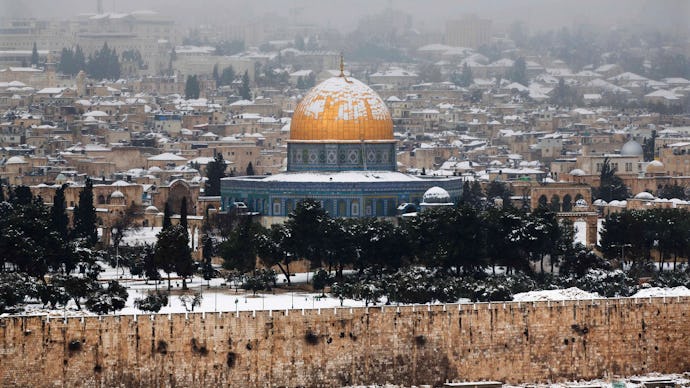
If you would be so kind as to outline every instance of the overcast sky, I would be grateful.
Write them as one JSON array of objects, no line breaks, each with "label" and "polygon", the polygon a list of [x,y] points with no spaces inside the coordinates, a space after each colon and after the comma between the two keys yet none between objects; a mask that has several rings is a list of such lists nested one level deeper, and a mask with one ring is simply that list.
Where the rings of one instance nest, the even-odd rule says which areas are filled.
[{"label": "overcast sky", "polygon": [[[454,0],[212,0],[179,1],[175,0],[102,0],[105,12],[128,12],[141,9],[153,10],[173,19],[181,25],[188,26],[200,23],[258,19],[268,13],[291,17],[299,23],[307,23],[333,27],[345,31],[353,29],[360,18],[366,15],[378,13],[390,7],[411,14],[415,28],[428,30],[441,29],[445,19],[456,18],[469,13],[492,19],[496,27],[505,26],[517,20],[525,22],[532,31],[569,26],[580,23],[609,26],[641,23],[656,26],[663,29],[672,25],[690,28],[690,0],[684,0]],[[97,0],[0,0],[0,17],[68,18],[81,13],[92,13],[96,11]]]}]

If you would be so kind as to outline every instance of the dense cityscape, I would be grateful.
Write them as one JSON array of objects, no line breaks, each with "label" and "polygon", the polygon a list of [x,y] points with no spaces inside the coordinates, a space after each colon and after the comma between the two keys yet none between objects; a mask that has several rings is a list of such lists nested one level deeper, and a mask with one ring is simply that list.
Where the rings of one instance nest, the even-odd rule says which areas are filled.
[{"label": "dense cityscape", "polygon": [[[217,355],[223,364],[198,377],[196,372],[137,372],[127,377],[111,368],[96,346],[85,339],[64,340],[66,372],[75,354],[94,348],[96,364],[86,385],[348,386],[389,383],[440,386],[443,382],[496,379],[511,384],[678,373],[649,379],[662,384],[689,384],[686,333],[662,344],[668,355],[625,361],[612,356],[599,361],[598,325],[607,325],[573,307],[574,321],[563,326],[584,339],[582,353],[566,363],[577,371],[548,364],[556,356],[532,357],[530,367],[499,363],[494,373],[467,372],[464,356],[449,356],[440,363],[427,352],[454,328],[433,324],[432,307],[459,311],[462,329],[462,307],[506,303],[541,314],[537,303],[637,304],[638,298],[664,298],[657,312],[670,324],[683,325],[690,297],[690,31],[684,18],[689,5],[674,0],[659,6],[645,1],[631,2],[636,17],[603,23],[574,18],[568,24],[550,26],[535,16],[509,18],[499,12],[450,11],[432,26],[426,21],[432,11],[416,11],[402,3],[376,6],[369,12],[342,15],[354,21],[347,28],[309,16],[309,1],[293,2],[279,13],[240,9],[224,25],[215,14],[198,23],[191,12],[187,21],[160,10],[117,9],[97,0],[90,11],[62,17],[32,16],[24,6],[7,6],[0,19],[0,328],[7,327],[4,319],[53,318],[353,308],[365,316],[368,333],[381,331],[380,338],[404,338],[383,330],[385,323],[369,328],[369,310],[424,307],[430,315],[425,331],[413,324],[415,361],[399,355],[386,362],[403,369],[377,374],[371,361],[324,365],[324,373],[278,372],[274,363],[266,376],[242,352],[251,352],[254,334],[231,332],[221,356],[217,339],[196,333],[185,351],[195,356]],[[641,332],[661,337],[684,326],[651,326],[645,306],[638,341],[621,339],[620,348],[660,346]],[[328,346],[337,336],[307,325],[306,332],[284,339],[310,346]],[[153,334],[150,356],[185,353]],[[33,380],[2,370],[1,385],[22,386]],[[526,344],[552,336],[534,327],[523,329]],[[0,358],[9,361],[19,340],[1,340]],[[357,342],[355,325],[336,340]],[[54,379],[63,385],[75,384],[68,372]],[[575,346],[575,337],[558,340],[559,346]],[[506,357],[491,344],[486,356]],[[491,333],[502,339],[515,324]],[[233,375],[233,368],[246,368],[246,375]]]}]

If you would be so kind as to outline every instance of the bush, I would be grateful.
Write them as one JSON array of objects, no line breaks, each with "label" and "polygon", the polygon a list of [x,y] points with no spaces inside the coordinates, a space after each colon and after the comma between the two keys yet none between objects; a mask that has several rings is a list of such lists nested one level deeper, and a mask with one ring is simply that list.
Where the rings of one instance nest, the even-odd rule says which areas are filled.
[{"label": "bush", "polygon": [[156,312],[160,311],[163,306],[167,305],[168,301],[168,295],[165,293],[158,293],[148,295],[144,298],[139,298],[135,299],[134,304],[135,307],[141,310],[151,312]]},{"label": "bush", "polygon": [[276,274],[274,270],[270,269],[262,269],[253,272],[245,277],[242,286],[243,290],[251,290],[255,294],[259,291],[265,290],[266,291],[271,291],[276,282]]},{"label": "bush", "polygon": [[591,269],[584,276],[580,277],[571,276],[562,279],[561,287],[577,287],[588,292],[595,292],[604,297],[626,297],[635,293],[638,288],[636,281],[621,270],[608,271],[600,269]]}]

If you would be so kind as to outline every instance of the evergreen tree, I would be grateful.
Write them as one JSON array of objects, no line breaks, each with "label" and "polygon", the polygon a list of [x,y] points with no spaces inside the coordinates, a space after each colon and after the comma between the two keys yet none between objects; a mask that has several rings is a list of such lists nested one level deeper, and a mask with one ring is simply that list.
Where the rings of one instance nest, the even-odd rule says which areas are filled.
[{"label": "evergreen tree", "polygon": [[227,163],[223,159],[222,153],[218,152],[215,156],[213,161],[208,163],[206,168],[206,172],[207,180],[205,184],[204,196],[220,196],[221,180],[225,175],[225,171],[227,167]]},{"label": "evergreen tree", "polygon": [[155,253],[156,266],[168,274],[168,287],[171,288],[170,279],[170,274],[175,271],[183,280],[183,289],[187,288],[185,279],[193,274],[193,261],[191,257],[191,250],[189,246],[189,237],[187,231],[179,224],[163,230],[158,234]]},{"label": "evergreen tree", "polygon": [[645,138],[643,142],[643,156],[645,162],[651,162],[655,157],[656,151],[655,147],[656,147],[657,130],[652,130],[651,136],[649,139]]},{"label": "evergreen tree", "polygon": [[185,99],[198,99],[200,94],[200,87],[197,75],[187,76],[185,87]]},{"label": "evergreen tree", "polygon": [[233,67],[229,65],[229,67],[224,68],[220,76],[219,86],[230,85],[232,84],[235,79],[236,75]]},{"label": "evergreen tree", "polygon": [[57,70],[64,74],[68,74],[73,75],[74,53],[71,49],[63,48],[61,52],[60,59]]},{"label": "evergreen tree", "polygon": [[507,76],[511,81],[519,83],[525,86],[529,85],[528,84],[528,80],[526,70],[526,62],[524,58],[520,57],[514,61],[513,65],[510,70],[508,76]]},{"label": "evergreen tree", "polygon": [[6,200],[5,197],[4,187],[0,182],[0,203],[4,202]]},{"label": "evergreen tree", "polygon": [[261,225],[253,221],[252,217],[248,216],[242,216],[237,227],[232,230],[227,240],[222,243],[219,248],[220,254],[223,259],[223,267],[227,269],[237,271],[240,273],[246,273],[255,270],[258,244],[257,236],[261,235]]},{"label": "evergreen tree", "polygon": [[242,77],[242,84],[240,88],[239,93],[242,98],[243,99],[247,100],[251,100],[252,96],[251,95],[250,82],[248,72],[246,69]]},{"label": "evergreen tree", "polygon": [[247,176],[251,176],[255,175],[255,174],[252,162],[250,161],[247,166],[246,170],[246,174]]},{"label": "evergreen tree", "polygon": [[480,183],[476,180],[471,183],[469,181],[465,181],[463,184],[462,202],[476,209],[480,209],[482,202],[483,194]]},{"label": "evergreen tree", "polygon": [[[107,44],[107,42],[105,42],[102,48],[98,50],[91,56],[89,58],[86,68],[90,76],[96,79],[118,79],[120,76],[120,67],[119,58],[115,49],[110,49]],[[74,69],[77,73],[80,70]],[[75,52],[75,58],[77,55]]]},{"label": "evergreen tree", "polygon": [[486,196],[492,205],[497,198],[500,198],[502,201],[502,207],[506,208],[511,206],[511,200],[512,192],[507,184],[498,180],[494,180],[487,185]]},{"label": "evergreen tree", "polygon": [[220,77],[219,73],[218,64],[216,64],[213,66],[212,77],[216,83],[216,86],[219,86]]},{"label": "evergreen tree", "polygon": [[617,169],[611,166],[609,158],[607,156],[602,163],[600,175],[600,185],[598,188],[594,188],[593,193],[593,197],[609,202],[612,200],[624,200],[628,198],[630,194],[628,188],[620,177],[616,173]]},{"label": "evergreen tree", "polygon": [[469,87],[473,82],[473,77],[471,68],[469,67],[467,63],[464,63],[463,66],[462,71],[460,75],[455,81],[455,82],[458,86],[465,87]]},{"label": "evergreen tree", "polygon": [[180,214],[180,224],[185,229],[183,230],[188,231],[188,223],[187,216],[188,218],[187,200],[187,196],[183,197],[181,201]]},{"label": "evergreen tree", "polygon": [[215,273],[214,269],[212,265],[212,258],[214,254],[215,249],[214,245],[213,238],[207,234],[202,235],[203,256],[203,260],[201,270],[203,278],[208,281],[214,277]]},{"label": "evergreen tree", "polygon": [[38,66],[39,62],[39,56],[36,43],[35,41],[33,44],[31,59],[31,65],[36,66]]},{"label": "evergreen tree", "polygon": [[86,58],[82,49],[79,45],[77,45],[73,56],[72,65],[72,69],[70,74],[74,75],[78,74],[82,70],[86,71],[87,68],[86,63]]},{"label": "evergreen tree", "polygon": [[98,239],[96,225],[96,211],[93,202],[93,183],[91,179],[87,178],[84,186],[79,195],[79,202],[74,211],[74,228],[73,232],[76,238],[82,238],[91,246],[95,245]]},{"label": "evergreen tree", "polygon": [[164,211],[164,215],[162,227],[163,230],[169,229],[172,225],[171,216],[172,218],[172,212],[171,207],[169,201],[166,201]]},{"label": "evergreen tree", "polygon": [[53,198],[53,206],[51,210],[51,220],[53,228],[56,230],[63,239],[67,239],[68,235],[68,227],[69,221],[68,217],[66,213],[66,207],[64,191],[65,191],[66,185],[63,185],[57,189]]}]

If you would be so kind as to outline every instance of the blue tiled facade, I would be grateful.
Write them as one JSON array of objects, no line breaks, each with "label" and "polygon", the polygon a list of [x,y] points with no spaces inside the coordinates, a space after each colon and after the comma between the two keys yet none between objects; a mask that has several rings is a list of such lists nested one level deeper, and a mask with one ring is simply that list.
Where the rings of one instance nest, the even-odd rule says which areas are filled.
[{"label": "blue tiled facade", "polygon": [[366,170],[385,171],[392,171],[396,170],[395,147],[395,141],[387,142],[316,143],[312,142],[288,142],[288,164],[287,168],[288,172],[307,171],[362,171]]},{"label": "blue tiled facade", "polygon": [[398,206],[402,203],[420,203],[423,195],[430,187],[437,186],[444,188],[456,203],[461,195],[463,181],[458,177],[431,177],[419,180],[394,182],[390,181],[374,182],[309,182],[265,181],[265,177],[234,177],[223,179],[221,186],[222,204],[223,210],[229,210],[235,202],[244,202],[250,210],[270,217],[286,217],[299,201],[309,198],[319,201],[327,212],[333,217],[391,217],[396,216]]}]

